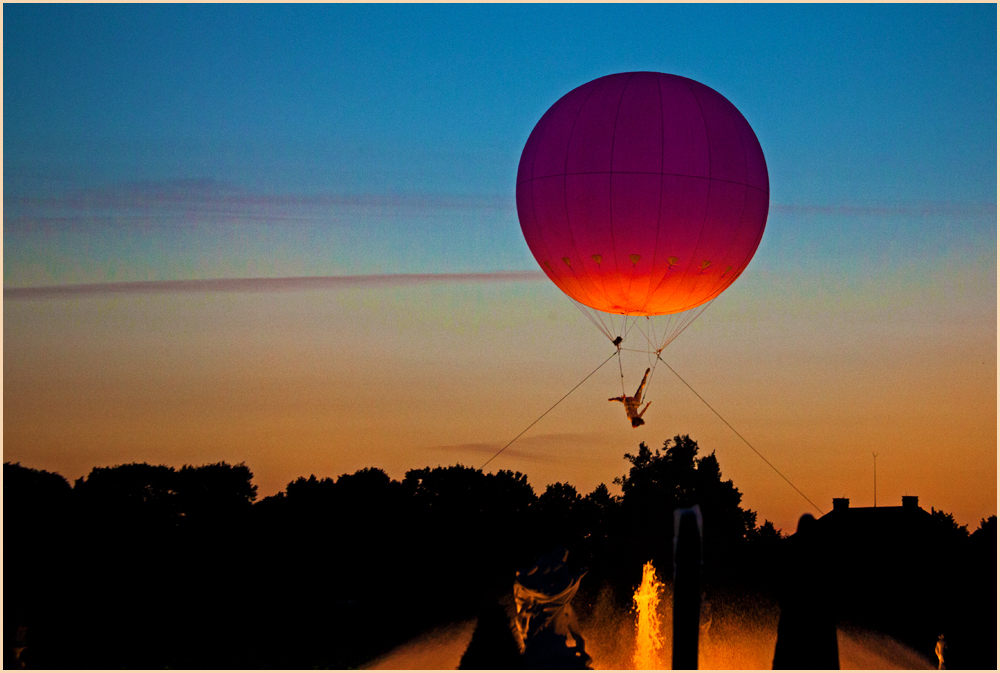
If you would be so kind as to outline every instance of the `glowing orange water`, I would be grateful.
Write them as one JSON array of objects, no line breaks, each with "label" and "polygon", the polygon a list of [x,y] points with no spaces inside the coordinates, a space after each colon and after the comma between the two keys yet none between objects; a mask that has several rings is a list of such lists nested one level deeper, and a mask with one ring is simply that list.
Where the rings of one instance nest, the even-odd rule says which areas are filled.
[{"label": "glowing orange water", "polygon": [[642,582],[633,597],[634,609],[636,613],[636,643],[634,655],[634,665],[636,670],[656,670],[662,668],[660,661],[660,649],[664,646],[658,609],[662,584],[656,577],[656,571],[652,563],[648,561],[643,568]]},{"label": "glowing orange water", "polygon": [[[707,635],[699,644],[699,670],[769,670],[772,665],[778,618],[778,606],[766,598],[729,596],[716,598],[713,602],[715,608],[722,606]],[[593,611],[580,621],[588,653],[594,657],[593,668],[601,670],[623,670],[638,664],[632,636],[636,631],[635,610],[627,611],[615,607],[610,590],[602,592]],[[423,635],[368,663],[365,668],[400,670],[455,670],[470,642],[475,621],[447,627]],[[917,652],[885,635],[866,631],[837,629],[841,670],[863,670],[884,669],[907,670],[936,669],[933,650]],[[659,593],[661,608],[652,612],[662,628],[651,631],[662,635],[664,647],[652,659],[661,663],[661,669],[670,664],[670,586],[661,586]],[[655,571],[651,571],[651,580],[655,580]],[[656,654],[656,647],[648,649]]]}]

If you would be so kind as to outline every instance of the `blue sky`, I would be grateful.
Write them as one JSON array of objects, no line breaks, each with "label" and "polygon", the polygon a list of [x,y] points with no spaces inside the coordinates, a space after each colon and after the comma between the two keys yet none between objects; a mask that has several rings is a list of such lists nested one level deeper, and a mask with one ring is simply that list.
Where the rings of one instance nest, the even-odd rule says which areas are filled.
[{"label": "blue sky", "polygon": [[42,175],[81,183],[206,177],[268,192],[465,193],[507,194],[523,141],[545,108],[571,88],[609,72],[645,69],[684,74],[720,90],[742,110],[761,139],[774,177],[775,201],[816,204],[921,200],[991,202],[995,193],[996,9],[990,5],[766,5],[498,6],[486,5],[185,6],[16,5],[5,8],[5,188]]},{"label": "blue sky", "polygon": [[[787,5],[138,5],[6,4],[4,17],[4,288],[132,281],[408,273],[470,273],[538,269],[520,233],[513,199],[517,162],[530,130],[549,106],[574,87],[611,72],[651,70],[687,76],[713,87],[736,105],[756,132],[768,163],[772,206],[762,244],[743,277],[699,321],[756,349],[764,363],[809,369],[838,357],[854,363],[877,342],[886,348],[886,380],[902,381],[908,363],[956,358],[956,329],[977,354],[996,340],[997,7],[989,4]],[[533,337],[561,344],[575,311],[554,308],[559,291],[542,284],[392,296],[393,315],[434,344],[426,320],[405,311],[434,315],[457,338],[489,320],[494,306],[527,303],[549,332],[524,324]],[[20,344],[75,351],[55,334],[39,339],[43,302],[5,302],[5,358]],[[84,300],[72,310],[98,312],[78,322],[101,334],[121,328],[119,314]],[[484,358],[471,338],[454,351],[454,366]],[[195,310],[179,297],[161,309],[184,320]],[[477,441],[505,443],[521,427],[487,432]],[[698,332],[712,357],[728,358],[711,332]],[[353,293],[352,310],[379,302]],[[151,310],[140,296],[125,317]],[[25,372],[23,392],[45,389]],[[7,452],[32,450],[9,436]],[[764,356],[769,344],[795,357]],[[4,404],[12,428],[23,417]],[[240,312],[220,299],[228,320]],[[892,349],[909,343],[906,358]],[[869,341],[850,341],[861,329]]]},{"label": "blue sky", "polygon": [[[520,151],[534,123],[554,100],[576,85],[610,72],[647,69],[682,74],[714,87],[737,104],[762,142],[771,175],[772,204],[805,208],[801,226],[813,227],[815,206],[898,207],[972,215],[957,234],[978,236],[991,228],[996,180],[996,8],[990,5],[639,5],[621,6],[363,5],[311,6],[12,5],[5,8],[4,169],[8,285],[37,284],[45,279],[21,269],[23,249],[55,243],[67,256],[80,246],[79,232],[37,242],[15,237],[17,218],[75,217],[98,257],[104,247],[127,246],[79,279],[142,278],[127,260],[156,277],[296,273],[307,275],[400,271],[463,271],[534,268],[519,235],[513,204],[513,180]],[[191,235],[147,231],[155,223],[198,227],[210,246],[233,247],[232,258],[197,259],[194,253],[158,260],[155,250],[182,248]],[[246,260],[290,237],[297,240],[289,256],[310,250],[329,257],[291,265],[252,265]],[[233,243],[211,202],[232,193],[245,196],[245,204],[229,207],[229,223],[257,220],[256,231]],[[898,243],[895,232],[873,230],[863,211],[837,219],[836,231]],[[89,190],[104,194],[103,210],[87,200],[52,210],[18,201],[32,197],[66,198]],[[309,198],[347,195],[370,200],[368,208],[317,207]],[[144,191],[173,193],[174,207],[129,208]],[[298,197],[307,204],[262,208],[253,197]],[[50,283],[74,282],[50,263]],[[334,241],[308,227],[337,228],[343,235]],[[917,221],[921,238],[938,225]],[[121,230],[146,227],[137,241]],[[820,247],[830,235],[813,230]],[[400,247],[399,225],[411,244]],[[382,253],[343,254],[379,247]]]}]

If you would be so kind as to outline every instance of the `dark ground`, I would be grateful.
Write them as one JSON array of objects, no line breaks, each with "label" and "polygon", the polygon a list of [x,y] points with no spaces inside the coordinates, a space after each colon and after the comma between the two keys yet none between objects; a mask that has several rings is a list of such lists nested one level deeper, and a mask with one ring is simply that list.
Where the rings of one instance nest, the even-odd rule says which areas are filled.
[{"label": "dark ground", "polygon": [[[709,595],[757,594],[774,599],[781,593],[790,542],[740,506],[739,490],[723,478],[714,454],[698,458],[695,442],[678,436],[661,452],[640,448],[622,482],[623,496],[613,499],[603,486],[582,497],[569,484],[554,484],[537,497],[521,473],[486,474],[459,466],[411,471],[401,483],[372,468],[334,480],[298,479],[284,493],[258,501],[248,468],[221,464],[179,469],[144,464],[97,469],[71,487],[60,475],[4,464],[5,589],[4,612],[5,668],[18,668],[14,647],[24,646],[20,660],[29,668],[354,668],[433,627],[478,616],[485,606],[510,596],[514,574],[556,545],[569,548],[571,565],[590,567],[575,603],[593,603],[601,586],[627,609],[645,561],[671,569],[672,509],[698,502],[705,519],[705,586]],[[947,632],[949,668],[996,669],[996,517],[970,536],[946,520],[913,543],[932,547],[926,554],[846,556],[825,576],[834,590],[837,619],[890,634],[921,652],[931,651],[940,631]]]}]

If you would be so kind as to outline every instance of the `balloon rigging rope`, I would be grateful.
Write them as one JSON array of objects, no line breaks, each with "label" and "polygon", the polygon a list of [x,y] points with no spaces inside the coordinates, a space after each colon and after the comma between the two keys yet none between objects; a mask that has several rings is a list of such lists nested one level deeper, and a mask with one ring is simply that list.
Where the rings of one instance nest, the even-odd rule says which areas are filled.
[{"label": "balloon rigging rope", "polygon": [[[628,334],[634,328],[640,316],[641,315],[635,315],[633,317],[632,324],[625,331],[626,338]],[[623,322],[623,328],[626,321],[627,321],[627,313]],[[641,332],[641,327],[640,330]]]},{"label": "balloon rigging rope", "polygon": [[[652,339],[653,343],[657,342],[656,328],[656,324],[647,316],[646,323],[652,335]],[[647,364],[649,359],[647,355]]]},{"label": "balloon rigging rope", "polygon": [[[660,343],[658,352],[661,351],[682,333],[716,300],[714,298],[701,306],[696,312],[691,310],[683,314],[672,314],[670,322],[674,323],[672,329],[665,330],[664,334],[666,335]],[[673,320],[676,316],[676,321]]]},{"label": "balloon rigging rope", "polygon": [[603,319],[596,312],[588,311],[586,306],[581,305],[577,305],[590,319],[593,324],[595,324],[610,340],[612,330],[605,325]]},{"label": "balloon rigging rope", "polygon": [[643,392],[642,399],[640,400],[640,404],[645,400],[648,392],[651,387],[652,381],[655,375],[657,361],[654,361],[652,366],[650,372],[649,378],[647,382],[647,385]]},{"label": "balloon rigging rope", "polygon": [[604,323],[600,316],[596,315],[596,311],[592,314],[584,305],[574,299],[570,298],[572,302],[591,323],[605,335],[608,339],[613,341],[613,337],[611,335],[611,331]]},{"label": "balloon rigging rope", "polygon": [[486,467],[490,462],[511,445],[526,432],[564,400],[581,385],[613,358],[618,354],[617,350],[604,361],[547,410],[506,445],[497,452],[479,468],[480,471]]},{"label": "balloon rigging rope", "polygon": [[605,326],[605,321],[602,313],[594,309],[587,307],[588,310],[598,319],[605,331],[609,339],[613,341],[615,331],[613,317],[608,315],[607,324]]},{"label": "balloon rigging rope", "polygon": [[686,381],[667,363],[658,354],[658,359],[664,362],[664,365],[673,372],[676,377],[683,383],[750,448],[756,454],[798,493],[814,508],[822,515],[824,512],[814,503],[772,464],[755,448],[718,412]]},{"label": "balloon rigging rope", "polygon": [[[638,350],[634,352],[645,352],[649,355],[655,355],[660,352],[690,326],[712,303],[714,299],[699,307],[697,311],[691,310],[682,313],[670,314],[664,323],[661,334],[657,335],[656,322],[646,315],[648,328],[644,328],[640,323],[639,331],[645,339],[649,347],[646,351]],[[626,326],[627,316],[623,319],[622,329],[626,337],[636,325],[639,315],[633,317],[633,321],[630,326]],[[622,348],[622,350],[635,350]]]},{"label": "balloon rigging rope", "polygon": [[640,326],[640,333],[644,336],[646,340],[649,345],[649,349],[646,351],[651,350],[655,352],[657,347],[655,342],[655,332],[654,335],[654,339],[651,341],[649,334],[644,330]]},{"label": "balloon rigging rope", "polygon": [[624,385],[624,377],[621,360],[621,350],[620,345],[617,351],[621,382],[622,389],[622,393],[623,399],[626,395]]}]

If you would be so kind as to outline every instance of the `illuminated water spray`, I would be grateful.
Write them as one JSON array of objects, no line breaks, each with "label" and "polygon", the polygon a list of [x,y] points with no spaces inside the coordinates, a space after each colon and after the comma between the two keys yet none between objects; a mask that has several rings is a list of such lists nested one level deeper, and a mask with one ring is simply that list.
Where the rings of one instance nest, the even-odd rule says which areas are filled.
[{"label": "illuminated water spray", "polygon": [[636,670],[656,670],[661,668],[659,652],[663,646],[663,639],[658,609],[662,584],[657,578],[655,569],[650,561],[643,566],[642,582],[634,594],[633,599],[636,616],[636,644],[634,656],[634,665]]}]

